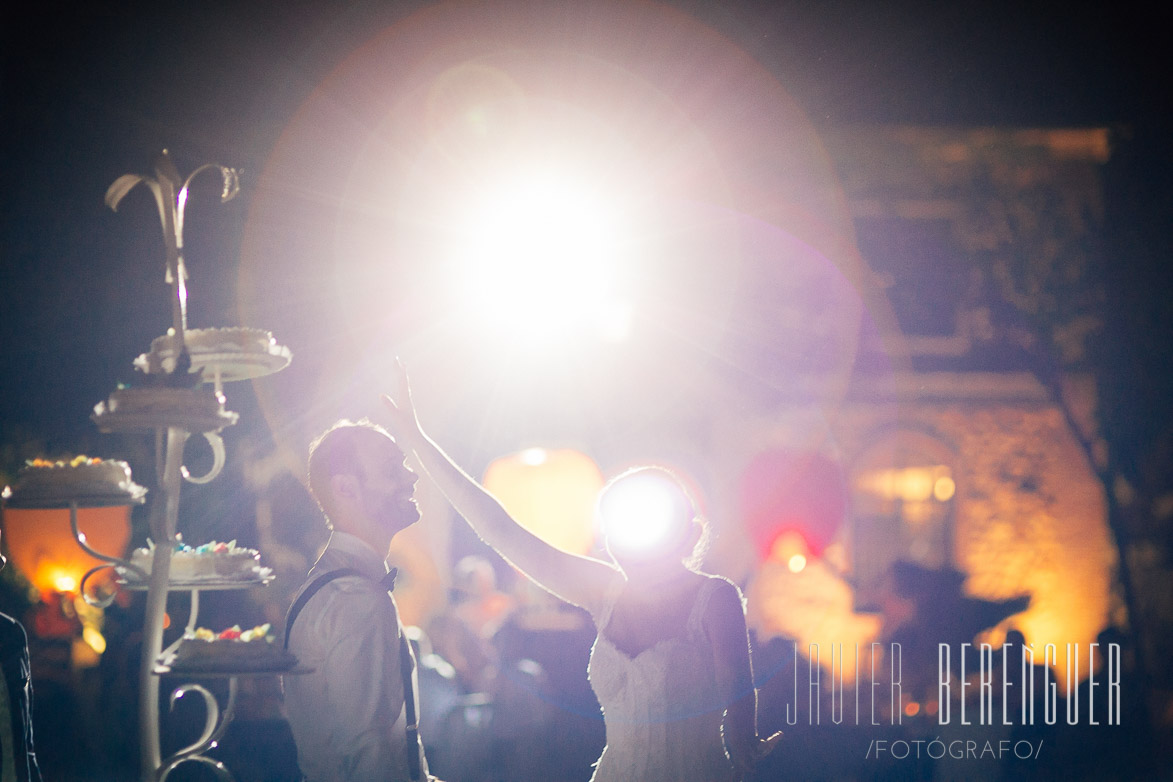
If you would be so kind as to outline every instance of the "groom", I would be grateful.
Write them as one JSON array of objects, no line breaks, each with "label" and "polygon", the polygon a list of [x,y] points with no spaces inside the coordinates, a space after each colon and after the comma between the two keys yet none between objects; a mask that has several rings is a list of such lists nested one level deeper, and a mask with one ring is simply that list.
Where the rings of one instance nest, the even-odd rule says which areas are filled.
[{"label": "groom", "polygon": [[404,463],[404,455],[385,430],[367,422],[340,421],[311,444],[309,459],[309,488],[324,513],[332,536],[295,600],[286,623],[286,646],[311,673],[283,678],[287,716],[297,746],[298,762],[307,782],[397,782],[431,779],[417,729],[415,659],[403,633],[395,601],[389,593],[394,577],[384,560],[393,537],[420,519],[413,495],[417,477]]}]

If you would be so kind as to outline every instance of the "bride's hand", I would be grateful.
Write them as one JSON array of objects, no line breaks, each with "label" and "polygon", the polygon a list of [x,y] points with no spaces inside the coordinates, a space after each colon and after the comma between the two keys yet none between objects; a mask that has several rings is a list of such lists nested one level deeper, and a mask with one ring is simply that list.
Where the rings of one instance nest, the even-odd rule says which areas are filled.
[{"label": "bride's hand", "polygon": [[393,437],[398,440],[405,438],[409,439],[421,433],[411,396],[410,384],[405,366],[401,360],[397,358],[392,381],[392,393],[381,395],[387,414],[388,428]]},{"label": "bride's hand", "polygon": [[754,756],[755,762],[762,760],[772,752],[783,736],[783,731],[778,731],[766,738],[759,738],[755,749]]},{"label": "bride's hand", "polygon": [[754,737],[754,743],[744,752],[731,755],[738,772],[745,778],[753,772],[759,762],[767,757],[774,749],[783,736],[783,732],[779,731],[766,738]]}]

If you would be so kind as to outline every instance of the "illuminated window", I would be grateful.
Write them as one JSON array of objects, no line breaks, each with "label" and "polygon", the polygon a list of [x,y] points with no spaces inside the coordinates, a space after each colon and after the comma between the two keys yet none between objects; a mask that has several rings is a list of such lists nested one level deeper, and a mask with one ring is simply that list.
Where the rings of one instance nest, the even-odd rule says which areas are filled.
[{"label": "illuminated window", "polygon": [[957,489],[956,454],[945,442],[926,432],[905,429],[885,432],[871,439],[872,443],[853,464],[850,473],[852,565],[857,586],[857,609],[873,610],[877,588],[890,567],[896,561],[909,561],[930,569],[952,567],[954,500]]}]

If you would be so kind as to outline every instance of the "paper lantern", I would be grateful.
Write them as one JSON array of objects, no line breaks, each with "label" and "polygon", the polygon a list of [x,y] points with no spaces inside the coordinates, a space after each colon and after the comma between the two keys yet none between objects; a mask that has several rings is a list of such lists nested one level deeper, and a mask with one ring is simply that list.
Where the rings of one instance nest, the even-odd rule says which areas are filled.
[{"label": "paper lantern", "polygon": [[548,543],[571,553],[586,554],[592,549],[595,537],[594,514],[598,494],[604,483],[598,466],[586,455],[570,449],[552,450],[532,448],[496,460],[486,469],[483,484],[521,525]]},{"label": "paper lantern", "polygon": [[741,510],[746,529],[762,559],[768,559],[775,551],[777,542],[793,533],[801,537],[812,556],[820,556],[823,550],[834,538],[845,516],[847,501],[846,481],[838,464],[817,453],[774,449],[760,453],[752,459],[741,479]]},{"label": "paper lantern", "polygon": [[[11,562],[42,592],[77,592],[83,577],[88,570],[103,563],[87,554],[79,545],[71,530],[69,509],[20,509],[6,508],[3,512],[4,541],[7,545]],[[130,538],[130,506],[78,508],[78,528],[86,537],[87,545],[102,553],[120,557],[123,553]]]}]

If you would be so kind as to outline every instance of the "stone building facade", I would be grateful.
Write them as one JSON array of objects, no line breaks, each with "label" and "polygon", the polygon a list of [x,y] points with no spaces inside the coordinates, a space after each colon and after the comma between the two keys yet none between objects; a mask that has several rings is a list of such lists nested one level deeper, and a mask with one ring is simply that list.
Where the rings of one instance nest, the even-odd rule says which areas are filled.
[{"label": "stone building facade", "polygon": [[[841,180],[863,260],[875,289],[861,292],[866,310],[855,365],[842,401],[795,410],[781,406],[763,417],[757,447],[781,446],[801,431],[821,430],[811,447],[841,469],[845,522],[822,556],[797,569],[793,553],[808,554],[799,543],[765,557],[749,587],[751,621],[760,632],[815,643],[853,643],[884,638],[902,621],[888,577],[895,561],[956,575],[958,604],[974,607],[979,640],[1001,643],[1008,629],[1021,630],[1029,644],[1058,644],[1062,673],[1065,644],[1084,644],[1080,666],[1086,670],[1087,646],[1119,616],[1114,574],[1116,551],[1108,525],[1104,491],[1092,461],[1105,453],[1095,428],[1095,386],[1085,371],[1087,339],[1100,327],[1098,271],[1102,217],[1100,171],[1109,156],[1108,135],[1103,129],[1049,130],[867,128],[828,131],[822,136]],[[921,620],[933,621],[933,608],[921,605]],[[940,594],[940,612],[952,610]]]}]

